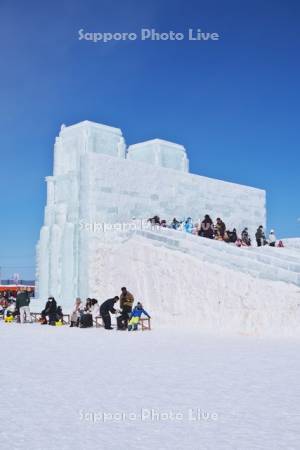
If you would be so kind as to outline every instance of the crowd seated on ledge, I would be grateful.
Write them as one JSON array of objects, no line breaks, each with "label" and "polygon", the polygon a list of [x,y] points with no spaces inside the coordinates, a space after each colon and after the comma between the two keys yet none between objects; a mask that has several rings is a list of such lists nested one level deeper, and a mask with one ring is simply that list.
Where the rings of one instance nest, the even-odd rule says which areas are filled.
[{"label": "crowd seated on ledge", "polygon": [[[175,218],[169,223],[165,220],[161,220],[158,214],[147,220],[152,225],[182,231],[210,239],[222,241],[229,243],[234,244],[238,247],[244,246],[249,247],[253,245],[247,227],[243,229],[240,236],[238,234],[236,228],[229,230],[222,219],[218,217],[214,223],[210,216],[207,213],[201,223],[199,221],[194,224],[191,217],[180,221]],[[274,247],[283,247],[283,242],[276,239],[275,231],[271,230],[267,239],[262,225],[258,227],[255,235],[256,245],[259,247],[267,245]]]}]

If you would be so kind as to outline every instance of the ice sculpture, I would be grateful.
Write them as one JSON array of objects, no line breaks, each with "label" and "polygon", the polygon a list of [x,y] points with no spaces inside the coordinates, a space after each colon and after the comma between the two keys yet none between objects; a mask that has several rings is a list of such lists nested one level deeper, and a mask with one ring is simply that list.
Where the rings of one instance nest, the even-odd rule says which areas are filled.
[{"label": "ice sculpture", "polygon": [[[126,155],[126,144],[120,129],[87,121],[71,126],[62,126],[54,146],[54,163],[53,176],[46,177],[47,187],[47,202],[45,207],[44,222],[37,247],[37,278],[38,294],[43,301],[50,295],[55,295],[59,303],[66,307],[72,304],[76,296],[86,297],[92,295],[102,298],[102,293],[106,291],[105,287],[109,281],[103,266],[98,266],[97,261],[109,258],[110,262],[117,265],[111,245],[120,239],[120,233],[103,233],[103,225],[126,224],[133,219],[146,219],[156,214],[169,221],[175,217],[179,219],[190,216],[196,221],[208,213],[214,220],[219,216],[223,218],[228,228],[236,227],[240,231],[246,225],[252,235],[259,224],[265,225],[266,212],[265,207],[265,191],[188,173],[188,158],[183,146],[158,139],[130,146]],[[95,236],[95,225],[99,233]],[[113,272],[110,281],[113,285]]]},{"label": "ice sculpture", "polygon": [[185,172],[189,172],[189,162],[187,157],[185,148],[181,145],[158,139],[154,139],[148,141],[129,146],[127,157],[129,160],[133,160],[143,162],[157,166],[179,170]]}]

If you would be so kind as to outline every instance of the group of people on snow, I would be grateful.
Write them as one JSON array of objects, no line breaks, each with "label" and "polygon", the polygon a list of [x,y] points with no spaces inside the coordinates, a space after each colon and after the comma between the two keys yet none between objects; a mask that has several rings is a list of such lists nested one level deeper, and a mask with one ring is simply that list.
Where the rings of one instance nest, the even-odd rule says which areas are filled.
[{"label": "group of people on snow", "polygon": [[20,288],[17,293],[16,298],[10,294],[10,296],[5,292],[1,295],[0,302],[0,311],[5,321],[8,322],[14,321],[16,316],[21,323],[29,322],[31,321],[30,306],[29,308],[31,296],[30,297],[31,291],[25,288]]},{"label": "group of people on snow", "polygon": [[[161,220],[158,215],[148,219],[151,225],[174,229],[197,235],[203,237],[223,241],[227,243],[232,243],[239,247],[244,246],[251,246],[252,244],[250,235],[247,227],[245,227],[241,233],[240,237],[238,236],[236,228],[229,230],[222,219],[218,217],[215,223],[207,213],[201,223],[199,220],[195,225],[193,222],[191,216],[181,222],[175,218],[168,224],[166,220]],[[264,245],[275,246],[277,241],[274,230],[270,231],[268,239],[266,239],[265,233],[262,225],[258,227],[255,237],[257,245],[259,247]],[[283,247],[282,241],[278,241],[278,246]]]},{"label": "group of people on snow", "polygon": [[[142,304],[139,301],[134,307],[134,296],[128,291],[126,287],[122,287],[120,296],[115,296],[106,300],[99,306],[97,299],[87,299],[84,307],[80,298],[76,299],[71,315],[71,327],[77,326],[82,327],[88,327],[93,326],[93,322],[95,322],[97,317],[101,317],[103,322],[104,327],[107,331],[113,329],[111,319],[111,314],[116,314],[117,330],[137,330],[140,319],[143,314],[149,318],[151,317],[143,308]],[[119,309],[115,306],[119,301]]]},{"label": "group of people on snow", "polygon": [[[134,307],[134,296],[128,291],[126,287],[122,287],[120,296],[107,299],[100,306],[96,298],[87,298],[84,304],[80,298],[76,298],[70,317],[70,327],[78,327],[83,328],[92,327],[95,323],[97,318],[102,318],[103,324],[105,329],[109,330],[113,329],[111,318],[111,314],[116,314],[117,330],[137,330],[142,314],[149,318],[150,316],[139,301]],[[0,301],[3,306],[0,305],[0,310],[2,310],[5,321],[10,322],[16,319],[20,323],[32,322],[30,307],[30,297],[26,289],[21,289],[18,293],[16,299],[9,300],[4,297],[0,297]],[[61,306],[58,306],[54,297],[50,296],[47,301],[44,308],[41,312],[39,322],[43,325],[62,325],[64,316]],[[119,301],[119,308],[116,306]]]}]

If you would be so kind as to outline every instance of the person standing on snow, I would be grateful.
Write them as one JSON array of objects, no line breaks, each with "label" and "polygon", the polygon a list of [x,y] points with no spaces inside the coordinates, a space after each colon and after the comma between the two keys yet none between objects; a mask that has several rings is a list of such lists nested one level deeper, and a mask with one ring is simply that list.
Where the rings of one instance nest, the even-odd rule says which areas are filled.
[{"label": "person standing on snow", "polygon": [[113,297],[115,298],[111,298],[102,303],[100,307],[100,314],[102,318],[104,325],[105,329],[111,330],[112,329],[111,324],[111,318],[110,313],[114,314],[118,311],[114,308],[115,303],[118,302],[119,298],[118,296]]},{"label": "person standing on snow", "polygon": [[142,314],[146,315],[149,318],[151,318],[149,314],[144,310],[142,305],[139,301],[136,306],[134,308],[131,314],[130,320],[128,324],[128,331],[132,331],[130,330],[136,331],[138,328],[138,324],[140,320]]},{"label": "person standing on snow", "polygon": [[20,322],[23,323],[27,322],[31,322],[30,307],[29,309],[30,299],[28,293],[25,289],[20,289],[22,290],[18,292],[16,300],[16,308],[19,312],[20,316]]},{"label": "person standing on snow", "polygon": [[270,231],[269,238],[269,246],[274,247],[275,247],[276,241],[276,237],[275,232],[273,229]]},{"label": "person standing on snow", "polygon": [[128,291],[126,287],[122,287],[121,289],[120,302],[121,315],[117,318],[117,326],[119,330],[125,330],[127,327],[128,322],[130,315],[131,314],[134,301],[134,296]]},{"label": "person standing on snow", "polygon": [[257,230],[255,235],[258,248],[266,244],[266,239],[264,231],[262,224],[261,226],[259,226]]}]

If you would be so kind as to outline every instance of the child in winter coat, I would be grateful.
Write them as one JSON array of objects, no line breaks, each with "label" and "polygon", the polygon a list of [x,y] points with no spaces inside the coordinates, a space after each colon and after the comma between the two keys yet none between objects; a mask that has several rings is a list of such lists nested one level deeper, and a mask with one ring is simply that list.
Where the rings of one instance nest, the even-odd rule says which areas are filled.
[{"label": "child in winter coat", "polygon": [[139,301],[136,306],[134,308],[130,316],[130,319],[128,325],[128,331],[132,331],[130,330],[136,331],[138,327],[138,324],[140,320],[142,314],[146,315],[149,319],[150,317],[150,316],[143,308],[142,304]]}]

